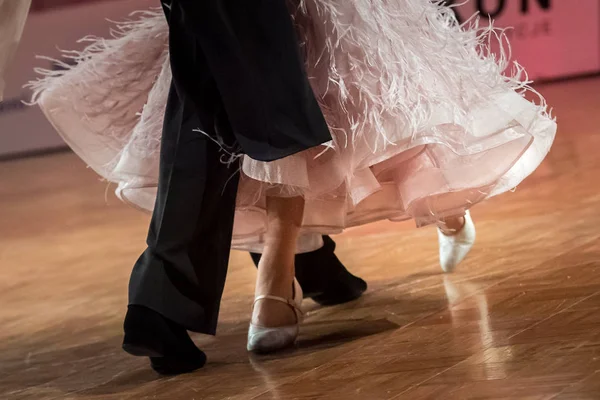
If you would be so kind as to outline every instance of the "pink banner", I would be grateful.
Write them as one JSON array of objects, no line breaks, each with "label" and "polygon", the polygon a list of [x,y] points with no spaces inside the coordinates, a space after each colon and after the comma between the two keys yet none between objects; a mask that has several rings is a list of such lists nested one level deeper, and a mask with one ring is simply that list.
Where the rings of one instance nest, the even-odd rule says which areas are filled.
[{"label": "pink banner", "polygon": [[[481,22],[487,25],[488,15],[494,19],[497,27],[513,27],[506,32],[511,44],[513,58],[525,67],[531,78],[538,79],[549,79],[600,72],[600,0],[468,0],[465,4],[458,6],[457,11],[460,20],[464,21],[478,11],[481,16]],[[459,5],[462,0],[456,0],[452,2]]]}]

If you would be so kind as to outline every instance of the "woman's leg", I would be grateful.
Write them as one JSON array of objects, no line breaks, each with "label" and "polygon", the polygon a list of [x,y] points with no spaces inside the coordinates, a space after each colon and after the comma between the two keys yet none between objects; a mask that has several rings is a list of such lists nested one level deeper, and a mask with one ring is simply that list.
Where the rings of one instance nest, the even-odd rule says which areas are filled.
[{"label": "woman's leg", "polygon": [[[355,300],[361,296],[367,289],[367,283],[362,279],[352,274],[337,257],[335,253],[336,244],[330,236],[322,236],[324,246],[308,253],[296,254],[295,261],[295,276],[303,291],[305,298],[309,297],[317,303],[323,306],[328,306],[341,304]],[[258,267],[262,254],[250,253],[256,268]]]},{"label": "woman's leg", "polygon": [[[268,224],[264,251],[258,267],[258,273],[255,292],[256,296],[269,295],[291,300],[294,298],[293,287],[295,272],[294,264],[297,240],[303,217],[304,201],[302,197],[287,198],[279,197],[267,197],[267,210]],[[266,299],[256,302],[252,317],[252,323],[259,326],[268,327],[273,327],[293,325],[297,323],[296,316],[292,308],[287,304]]]}]

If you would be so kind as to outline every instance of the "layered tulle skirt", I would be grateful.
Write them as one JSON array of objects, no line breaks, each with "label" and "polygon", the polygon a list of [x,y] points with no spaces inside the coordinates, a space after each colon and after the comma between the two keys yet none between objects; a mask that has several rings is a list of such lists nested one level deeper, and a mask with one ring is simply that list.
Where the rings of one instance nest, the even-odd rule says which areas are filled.
[{"label": "layered tulle skirt", "polygon": [[[223,162],[239,163],[241,172],[233,237],[233,248],[260,251],[266,226],[266,196],[302,196],[305,200],[303,228],[298,251],[308,251],[320,247],[320,234],[338,233],[345,228],[383,219],[399,220],[414,219],[419,227],[448,216],[461,214],[476,203],[514,188],[537,168],[550,149],[557,129],[542,97],[529,87],[523,68],[506,60],[502,33],[488,28],[480,29],[475,19],[459,27],[451,10],[435,2],[416,0],[397,0],[374,2],[367,0],[302,0],[293,12],[311,84],[332,133],[331,142],[273,162],[261,162],[223,149]],[[46,76],[32,84],[37,102],[72,149],[101,176],[117,184],[117,195],[126,202],[145,210],[152,210],[156,194],[162,122],[171,76],[168,58],[168,28],[161,12],[147,11],[118,26],[112,39],[86,38],[90,43],[84,52],[70,54],[75,64],[64,63],[62,71],[42,71]],[[526,99],[529,92],[538,104]]]}]

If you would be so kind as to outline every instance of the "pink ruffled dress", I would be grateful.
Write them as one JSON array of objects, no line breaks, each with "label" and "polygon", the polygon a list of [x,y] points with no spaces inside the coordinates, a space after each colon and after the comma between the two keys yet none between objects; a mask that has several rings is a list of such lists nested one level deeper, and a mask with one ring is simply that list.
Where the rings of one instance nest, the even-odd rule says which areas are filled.
[{"label": "pink ruffled dress", "polygon": [[[225,162],[239,162],[241,171],[232,247],[260,252],[266,227],[266,196],[303,196],[306,201],[302,234],[298,244],[299,253],[319,248],[321,234],[336,234],[346,228],[383,219],[398,221],[413,218],[418,226],[436,222],[439,218],[462,213],[478,202],[514,188],[537,168],[551,147],[557,128],[542,97],[530,88],[522,67],[507,62],[504,52],[491,52],[491,39],[503,40],[502,32],[478,27],[476,18],[459,27],[451,9],[436,2],[417,0],[392,0],[378,3],[368,0],[302,0],[293,12],[311,83],[331,131],[333,141],[277,161],[261,163],[246,156],[223,153]],[[123,201],[151,212],[156,194],[162,121],[171,76],[168,59],[168,28],[162,12],[151,10],[131,17],[130,21],[119,25],[111,39],[86,38],[91,44],[81,53],[67,54],[76,61],[75,66],[64,64],[64,71],[45,71],[45,77],[32,84],[35,100],[71,148],[101,176],[118,185],[116,193]],[[537,104],[524,98],[528,92],[537,95]]]}]

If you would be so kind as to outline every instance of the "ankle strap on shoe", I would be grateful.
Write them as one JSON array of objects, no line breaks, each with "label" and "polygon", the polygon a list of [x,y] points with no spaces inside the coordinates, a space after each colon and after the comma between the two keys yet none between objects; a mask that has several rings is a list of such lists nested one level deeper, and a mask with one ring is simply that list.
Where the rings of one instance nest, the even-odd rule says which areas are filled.
[{"label": "ankle strap on shoe", "polygon": [[303,315],[302,311],[293,300],[289,299],[286,299],[282,297],[270,295],[261,295],[254,298],[253,306],[253,308],[257,301],[268,299],[269,300],[277,301],[288,305],[301,315]]}]

